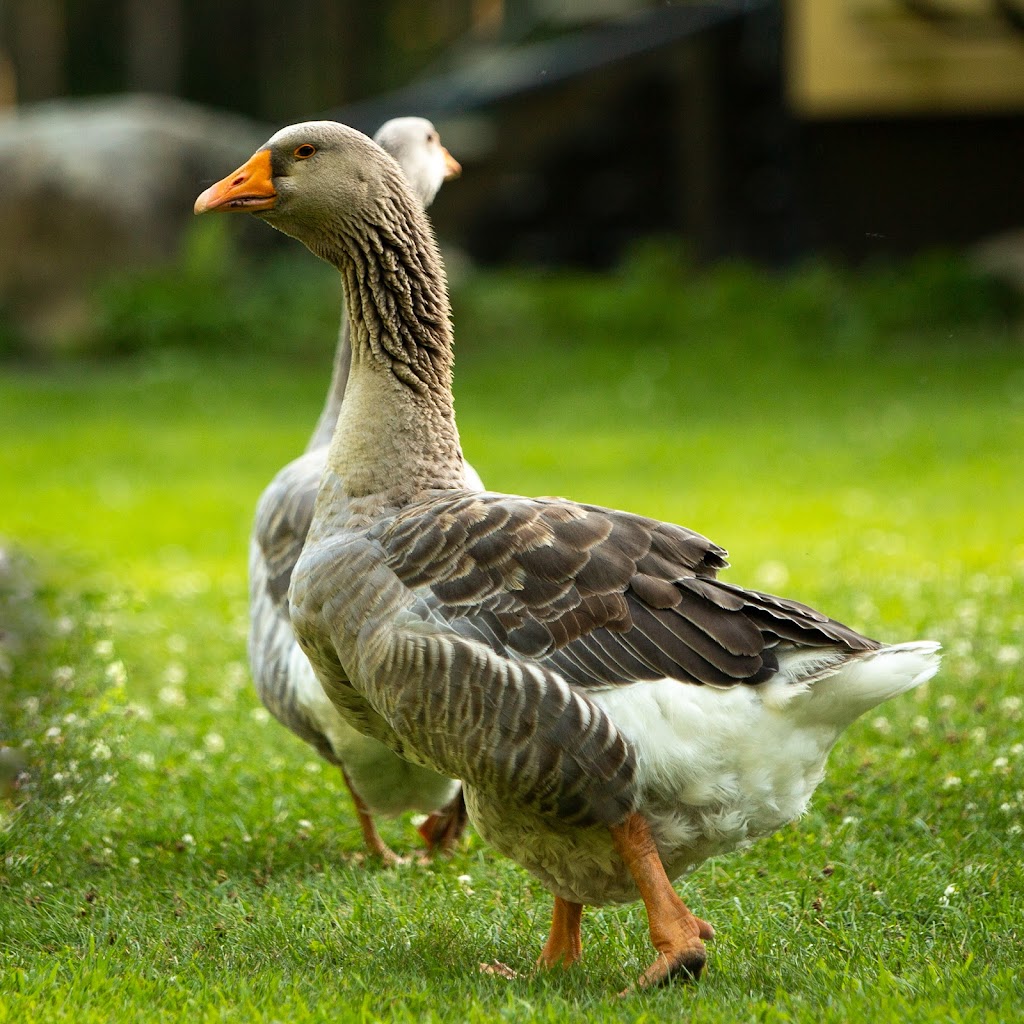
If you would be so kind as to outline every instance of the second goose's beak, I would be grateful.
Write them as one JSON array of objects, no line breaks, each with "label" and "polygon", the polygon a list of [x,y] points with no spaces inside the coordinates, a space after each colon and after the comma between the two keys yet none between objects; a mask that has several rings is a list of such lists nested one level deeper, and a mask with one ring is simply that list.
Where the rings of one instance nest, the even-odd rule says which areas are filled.
[{"label": "second goose's beak", "polygon": [[276,205],[277,194],[272,182],[273,176],[270,149],[260,149],[245,164],[201,193],[194,204],[194,214],[218,211],[236,211],[249,212],[272,209]]},{"label": "second goose's beak", "polygon": [[445,179],[446,181],[458,178],[462,172],[461,164],[454,158],[446,148],[442,146],[444,157],[446,170]]}]

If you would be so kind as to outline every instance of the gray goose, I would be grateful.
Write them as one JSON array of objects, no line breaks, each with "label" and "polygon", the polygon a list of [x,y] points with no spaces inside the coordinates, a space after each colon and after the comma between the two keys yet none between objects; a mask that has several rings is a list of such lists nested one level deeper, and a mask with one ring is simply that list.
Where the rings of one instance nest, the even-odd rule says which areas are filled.
[{"label": "gray goose", "polygon": [[[343,316],[331,380],[323,410],[303,455],[280,470],[259,498],[249,549],[250,610],[249,657],[254,683],[263,703],[279,721],[317,749],[325,759],[339,767],[353,801],[367,850],[389,864],[401,860],[381,839],[372,814],[392,815],[412,810],[429,814],[419,829],[430,851],[447,852],[459,838],[466,819],[459,783],[397,757],[389,748],[351,728],[328,700],[309,663],[297,645],[287,610],[288,584],[309,528],[315,499],[345,391],[351,357],[348,318]],[[399,163],[416,196],[425,207],[431,203],[445,179],[457,176],[462,169],[444,146],[430,121],[417,117],[405,117],[388,120],[374,137]],[[467,464],[467,485],[478,490],[484,486]]]},{"label": "gray goose", "polygon": [[553,499],[468,491],[451,394],[452,344],[445,277],[429,225],[393,161],[365,136],[335,122],[309,122],[280,130],[239,170],[199,198],[195,210],[248,209],[341,270],[354,340],[351,374],[305,546],[292,576],[289,598],[294,632],[331,700],[349,721],[404,756],[463,781],[470,818],[485,838],[540,879],[555,896],[551,929],[538,963],[568,966],[580,959],[582,905],[642,899],[657,957],[636,982],[641,987],[702,973],[713,928],[693,915],[670,883],[705,860],[770,833],[803,813],[840,732],[866,710],[927,680],[938,670],[937,643],[883,645],[802,604],[724,582],[725,550],[692,530],[621,511]]}]

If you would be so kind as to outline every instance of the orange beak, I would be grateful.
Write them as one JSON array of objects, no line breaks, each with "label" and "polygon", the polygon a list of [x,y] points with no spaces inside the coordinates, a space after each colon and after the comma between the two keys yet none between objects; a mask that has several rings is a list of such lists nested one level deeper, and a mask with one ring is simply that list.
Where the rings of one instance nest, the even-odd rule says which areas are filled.
[{"label": "orange beak", "polygon": [[246,163],[220,181],[212,185],[199,195],[194,205],[194,214],[219,211],[227,212],[236,211],[248,212],[271,209],[276,205],[277,194],[272,181],[273,176],[270,149],[260,149]]},{"label": "orange beak", "polygon": [[446,148],[442,146],[446,169],[446,174],[444,180],[448,181],[459,177],[462,172],[461,164],[454,158]]}]

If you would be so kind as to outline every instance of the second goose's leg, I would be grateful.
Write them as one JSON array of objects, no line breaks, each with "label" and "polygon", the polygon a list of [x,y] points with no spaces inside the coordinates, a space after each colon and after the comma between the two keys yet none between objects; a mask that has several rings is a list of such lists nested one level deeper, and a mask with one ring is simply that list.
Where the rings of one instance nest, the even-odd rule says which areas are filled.
[{"label": "second goose's leg", "polygon": [[468,822],[468,815],[461,786],[455,797],[446,805],[439,810],[431,814],[417,828],[427,847],[430,855],[437,853],[447,857],[454,852]]},{"label": "second goose's leg", "polygon": [[404,863],[403,859],[388,847],[380,836],[370,811],[353,785],[346,772],[342,769],[343,778],[351,794],[366,847],[371,854],[380,858],[385,865],[392,866]]},{"label": "second goose's leg", "polygon": [[559,964],[566,968],[579,961],[582,956],[582,948],[580,927],[583,908],[581,904],[568,901],[555,896],[552,923],[548,938],[537,962],[537,966],[543,968],[552,968]]},{"label": "second goose's leg", "polygon": [[695,917],[675,891],[668,878],[646,820],[640,814],[632,813],[621,826],[612,827],[611,832],[616,848],[634,878],[647,912],[652,942],[660,955],[638,980],[636,987],[642,988],[659,984],[676,975],[697,979],[705,966],[707,954],[701,937],[710,938],[713,933],[711,926]]}]

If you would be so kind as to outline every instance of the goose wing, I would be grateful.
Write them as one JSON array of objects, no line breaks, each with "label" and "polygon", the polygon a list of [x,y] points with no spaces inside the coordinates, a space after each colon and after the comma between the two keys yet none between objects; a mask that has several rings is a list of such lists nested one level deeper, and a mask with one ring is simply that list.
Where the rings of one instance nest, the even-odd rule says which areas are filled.
[{"label": "goose wing", "polygon": [[325,460],[325,450],[314,450],[294,460],[280,470],[261,495],[257,507],[253,530],[253,536],[263,563],[267,592],[273,604],[287,618],[287,596],[292,574],[310,529],[316,497]]},{"label": "goose wing", "polygon": [[801,604],[718,581],[716,573],[727,565],[725,550],[695,531],[641,516],[557,498],[532,499],[492,493],[436,492],[377,523],[370,535],[383,548],[387,564],[403,584],[416,594],[424,613],[461,635],[483,642],[501,654],[541,663],[583,689],[669,677],[691,683],[724,686],[762,683],[778,670],[775,648],[781,643],[810,647],[840,646],[852,650],[873,649],[879,644]]}]

